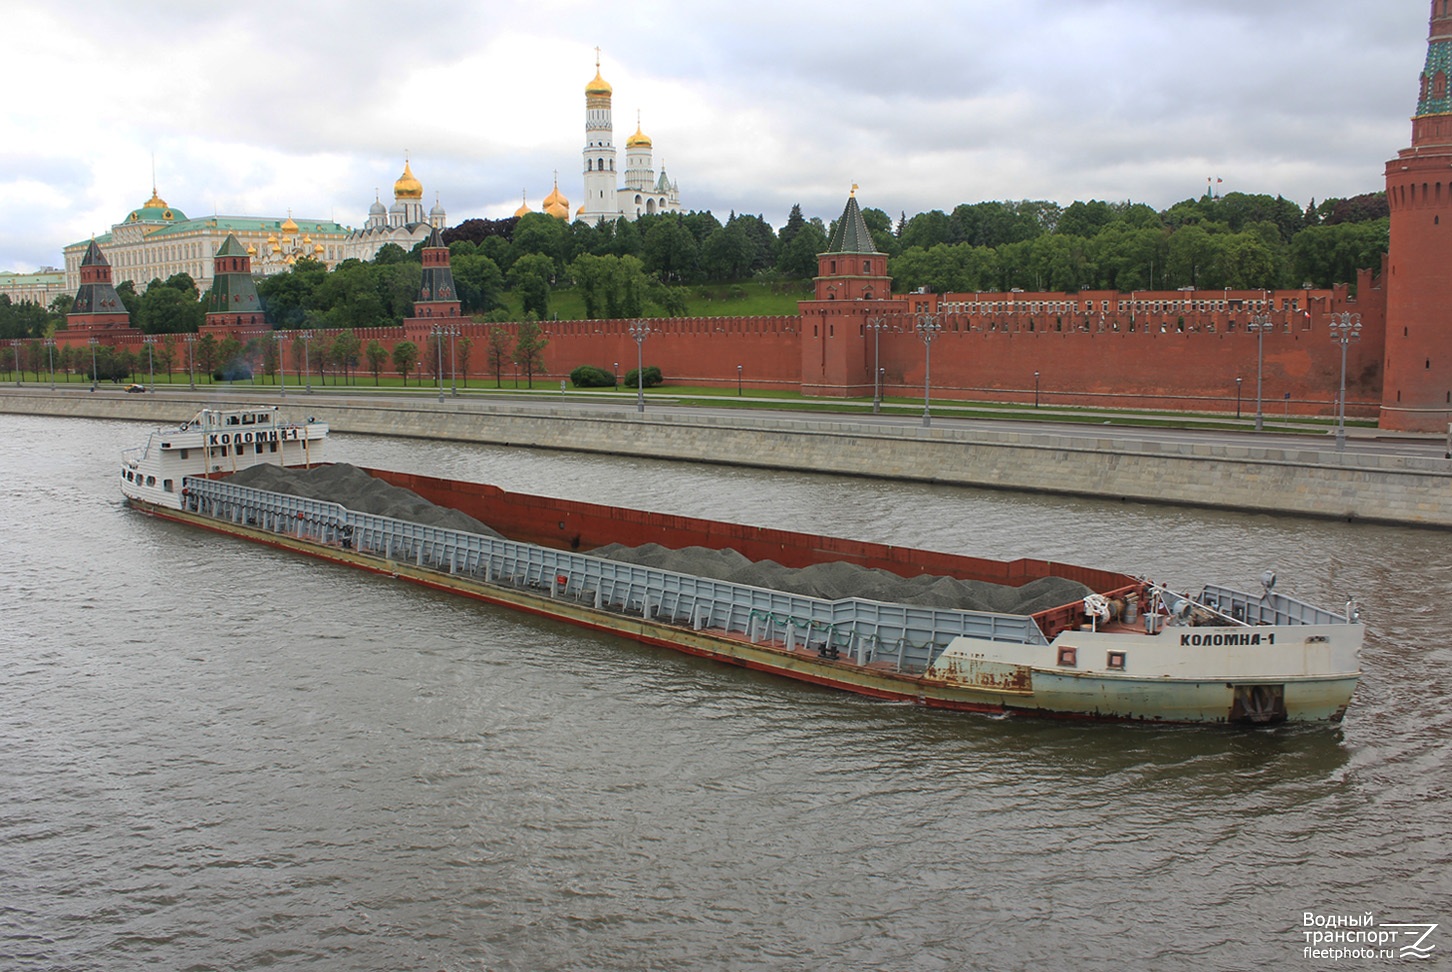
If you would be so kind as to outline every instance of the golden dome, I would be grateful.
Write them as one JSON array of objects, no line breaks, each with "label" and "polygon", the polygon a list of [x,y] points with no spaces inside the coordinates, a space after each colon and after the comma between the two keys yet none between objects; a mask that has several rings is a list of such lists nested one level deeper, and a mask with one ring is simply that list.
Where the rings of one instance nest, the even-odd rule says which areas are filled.
[{"label": "golden dome", "polygon": [[325,251],[324,246],[320,243],[314,245],[313,252],[321,256]]},{"label": "golden dome", "polygon": [[412,174],[409,162],[406,158],[404,172],[394,184],[395,198],[410,199],[421,199],[423,190],[421,183]]},{"label": "golden dome", "polygon": [[281,224],[280,230],[284,235],[295,235],[300,228],[290,216]]},{"label": "golden dome", "polygon": [[514,215],[516,218],[521,217],[531,212],[527,204],[527,200],[525,195],[522,191],[521,200],[521,206],[515,211]]},{"label": "golden dome", "polygon": [[253,244],[249,244],[247,247],[247,252],[249,256],[257,256],[257,247]]},{"label": "golden dome", "polygon": [[648,148],[652,147],[652,140],[642,132],[639,122],[638,121],[637,131],[627,139],[626,144],[627,149],[631,148],[640,147]]},{"label": "golden dome", "polygon": [[559,191],[556,179],[553,190],[544,200],[542,208],[545,213],[559,219],[565,220],[569,218],[570,211],[569,200]]},{"label": "golden dome", "polygon": [[168,208],[168,204],[160,198],[155,187],[153,187],[153,193],[151,198],[144,204],[142,208],[153,208],[164,209]]},{"label": "golden dome", "polygon": [[276,235],[268,235],[267,243],[274,246],[278,244],[278,239]]},{"label": "golden dome", "polygon": [[601,76],[598,64],[595,78],[585,87],[585,94],[588,96],[603,96],[607,97],[611,96],[613,90],[611,85]]},{"label": "golden dome", "polygon": [[576,217],[581,218],[584,216],[585,210],[582,204],[576,211]]}]

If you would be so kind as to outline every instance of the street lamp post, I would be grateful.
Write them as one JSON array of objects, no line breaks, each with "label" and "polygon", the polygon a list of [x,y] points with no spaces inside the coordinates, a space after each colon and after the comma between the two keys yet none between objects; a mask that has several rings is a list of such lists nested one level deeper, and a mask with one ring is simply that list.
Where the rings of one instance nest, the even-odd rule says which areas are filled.
[{"label": "street lamp post", "polygon": [[1271,316],[1267,313],[1254,315],[1246,327],[1257,334],[1258,349],[1257,354],[1257,375],[1256,398],[1255,431],[1262,431],[1263,425],[1262,397],[1263,359],[1263,342],[1264,334],[1272,328]]},{"label": "street lamp post", "polygon": [[304,367],[305,381],[305,394],[311,394],[310,352],[311,331],[303,330],[301,335],[304,345],[305,363]]},{"label": "street lamp post", "polygon": [[737,365],[738,385],[738,397],[742,397],[742,379],[743,365],[739,364]]},{"label": "street lamp post", "polygon": [[887,327],[885,318],[880,317],[870,320],[866,325],[867,329],[872,331],[874,335],[874,379],[873,410],[874,414],[880,413],[881,399],[881,380],[882,370],[880,364],[880,332]]},{"label": "street lamp post", "polygon": [[1237,376],[1235,380],[1237,392],[1237,399],[1236,418],[1238,421],[1241,417],[1242,393],[1242,377]]},{"label": "street lamp post", "polygon": [[94,336],[87,339],[90,346],[92,359],[92,380],[91,389],[94,393],[97,387],[97,353],[96,349],[99,342]]},{"label": "street lamp post", "polygon": [[1329,328],[1332,341],[1341,344],[1341,362],[1340,385],[1338,400],[1338,422],[1336,436],[1336,447],[1339,452],[1345,449],[1345,414],[1347,346],[1359,340],[1361,325],[1359,313],[1345,312],[1332,312],[1330,316]]},{"label": "street lamp post", "polygon": [[13,361],[16,372],[16,386],[21,387],[23,376],[21,369],[20,352],[22,342],[16,338],[11,341]]},{"label": "street lamp post", "polygon": [[149,371],[149,383],[151,392],[155,393],[154,380],[154,359],[153,350],[155,339],[155,335],[147,335],[143,337],[143,343],[147,346]]},{"label": "street lamp post", "polygon": [[431,330],[436,348],[436,373],[438,392],[438,402],[443,403],[445,399],[442,382],[442,345],[446,330],[442,325],[435,325]]},{"label": "street lamp post", "polygon": [[1034,405],[1035,409],[1039,409],[1040,397],[1040,371],[1034,371]]},{"label": "street lamp post", "polygon": [[645,408],[643,392],[643,344],[649,332],[648,326],[644,320],[636,320],[630,324],[628,330],[637,345],[637,411],[643,413]]},{"label": "street lamp post", "polygon": [[51,391],[55,390],[54,352],[55,344],[54,339],[47,339],[45,342],[47,348],[49,364]]},{"label": "street lamp post", "polygon": [[450,362],[451,376],[451,397],[458,397],[457,376],[456,342],[455,339],[459,332],[458,328],[450,325],[447,329],[449,334],[450,340],[451,364]]},{"label": "street lamp post", "polygon": [[930,360],[931,343],[941,330],[941,325],[938,321],[936,315],[924,314],[919,317],[915,327],[916,332],[925,345],[925,380],[923,424],[925,428],[930,426],[931,421],[930,404],[930,390],[931,386],[930,369]]},{"label": "street lamp post", "polygon": [[286,397],[285,370],[285,360],[283,344],[283,331],[275,331],[274,336],[277,346],[278,363],[280,387],[280,397]]},{"label": "street lamp post", "polygon": [[195,345],[196,335],[193,333],[187,333],[185,337],[188,353],[189,383],[190,390],[196,390],[195,373]]},{"label": "street lamp post", "polygon": [[615,360],[613,367],[614,386],[619,386],[619,377],[618,372],[619,366],[619,362]]}]

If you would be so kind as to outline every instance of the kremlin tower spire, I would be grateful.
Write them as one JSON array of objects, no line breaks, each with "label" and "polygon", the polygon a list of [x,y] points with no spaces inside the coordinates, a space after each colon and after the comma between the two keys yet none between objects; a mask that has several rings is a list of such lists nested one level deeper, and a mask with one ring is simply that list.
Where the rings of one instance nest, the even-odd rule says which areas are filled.
[{"label": "kremlin tower spire", "polygon": [[1383,394],[1380,423],[1383,428],[1411,431],[1445,431],[1452,420],[1452,327],[1444,313],[1452,303],[1452,127],[1452,0],[1432,0],[1427,58],[1421,77],[1410,145],[1386,165],[1387,200],[1390,212],[1389,252],[1384,278],[1387,299]]}]

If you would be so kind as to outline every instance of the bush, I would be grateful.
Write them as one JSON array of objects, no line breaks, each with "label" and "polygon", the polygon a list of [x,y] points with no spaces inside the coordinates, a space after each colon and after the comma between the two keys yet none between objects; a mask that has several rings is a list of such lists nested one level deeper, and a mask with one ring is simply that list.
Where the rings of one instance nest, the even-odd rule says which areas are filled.
[{"label": "bush", "polygon": [[580,365],[570,373],[570,382],[577,388],[615,387],[616,381],[613,371],[590,365]]},{"label": "bush", "polygon": [[642,383],[644,387],[655,387],[663,383],[663,376],[658,366],[646,366],[643,370],[643,383],[638,381],[636,369],[632,369],[625,375],[624,386],[631,388],[636,388]]}]

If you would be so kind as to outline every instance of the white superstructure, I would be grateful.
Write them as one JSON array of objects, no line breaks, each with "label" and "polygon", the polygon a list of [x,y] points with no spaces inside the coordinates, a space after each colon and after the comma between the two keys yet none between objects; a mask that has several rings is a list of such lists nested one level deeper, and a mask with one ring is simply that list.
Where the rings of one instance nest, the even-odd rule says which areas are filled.
[{"label": "white superstructure", "polygon": [[255,465],[308,466],[327,461],[325,456],[328,425],[310,418],[301,423],[282,421],[277,406],[258,405],[216,409],[202,408],[187,422],[154,430],[144,445],[123,451],[119,486],[128,500],[174,509],[182,508],[183,477],[235,472]]}]

